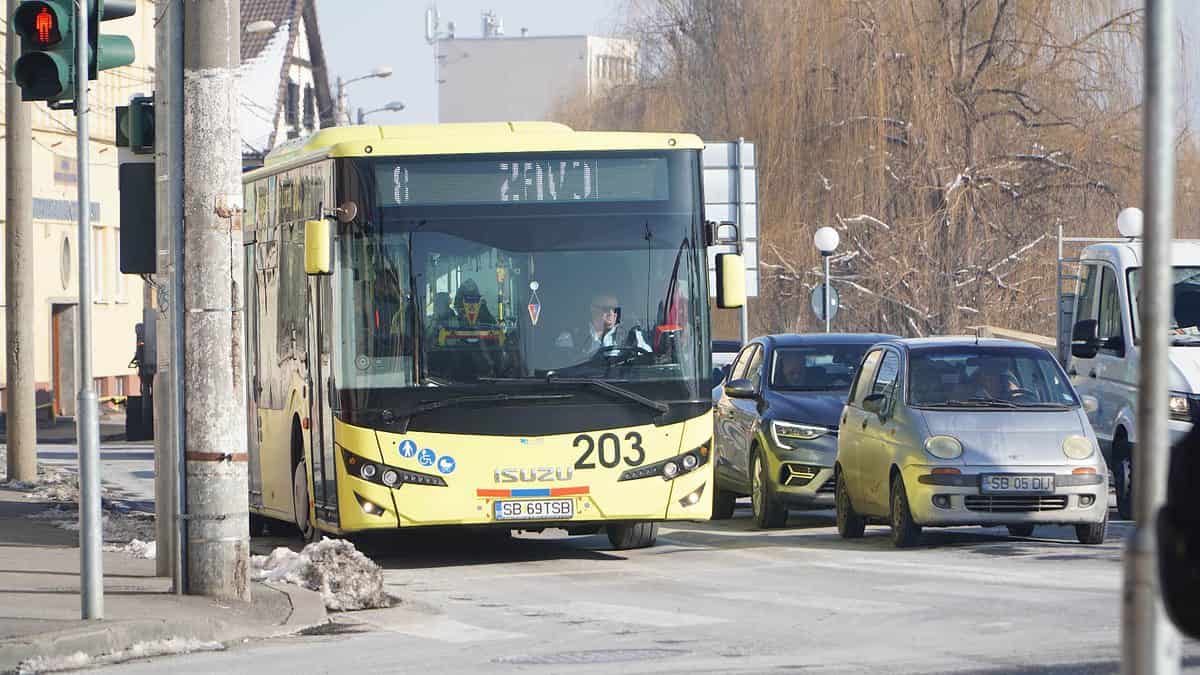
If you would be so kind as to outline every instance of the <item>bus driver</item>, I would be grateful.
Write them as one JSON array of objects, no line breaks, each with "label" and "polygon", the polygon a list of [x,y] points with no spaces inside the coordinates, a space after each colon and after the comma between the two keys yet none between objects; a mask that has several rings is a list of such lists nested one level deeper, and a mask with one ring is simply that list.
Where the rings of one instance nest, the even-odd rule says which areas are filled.
[{"label": "bus driver", "polygon": [[598,294],[592,297],[590,309],[590,320],[585,330],[574,335],[568,330],[560,334],[555,343],[559,347],[579,350],[583,354],[590,355],[606,347],[636,347],[639,351],[649,353],[653,351],[640,328],[636,326],[630,329],[622,341],[618,330],[621,326],[620,319],[621,309],[615,294]]}]

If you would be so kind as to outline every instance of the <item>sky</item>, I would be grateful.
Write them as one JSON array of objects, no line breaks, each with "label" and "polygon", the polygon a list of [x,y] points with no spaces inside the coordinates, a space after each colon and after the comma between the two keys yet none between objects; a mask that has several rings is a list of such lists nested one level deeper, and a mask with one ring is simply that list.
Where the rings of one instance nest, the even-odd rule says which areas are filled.
[{"label": "sky", "polygon": [[317,0],[317,10],[325,53],[330,69],[330,88],[338,75],[348,80],[368,73],[378,66],[390,66],[394,71],[391,77],[366,79],[346,86],[350,110],[379,108],[394,100],[404,102],[406,109],[397,113],[382,111],[369,116],[369,122],[383,124],[427,123],[436,122],[436,87],[434,82],[433,49],[425,40],[425,9],[435,4],[440,13],[443,31],[448,21],[455,21],[455,34],[462,37],[478,37],[481,32],[481,11],[493,10],[503,21],[506,36],[519,36],[521,27],[529,28],[529,35],[611,34],[617,24],[620,0],[443,0],[433,3],[416,0]]}]

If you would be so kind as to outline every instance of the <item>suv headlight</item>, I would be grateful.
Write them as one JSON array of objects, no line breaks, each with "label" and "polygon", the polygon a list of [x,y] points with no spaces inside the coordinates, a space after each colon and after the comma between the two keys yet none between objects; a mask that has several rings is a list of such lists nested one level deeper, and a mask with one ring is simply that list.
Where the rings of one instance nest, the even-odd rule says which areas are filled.
[{"label": "suv headlight", "polygon": [[959,440],[951,436],[943,435],[936,435],[927,439],[925,443],[925,450],[931,455],[937,458],[946,460],[955,459],[962,455],[963,449]]},{"label": "suv headlight", "polygon": [[1193,396],[1184,392],[1179,392],[1173,391],[1169,393],[1168,404],[1169,417],[1174,420],[1190,422],[1193,418],[1191,413],[1192,401]]},{"label": "suv headlight", "polygon": [[829,433],[829,429],[824,427],[774,420],[771,424],[771,431],[773,439],[777,446],[788,448],[793,447],[794,442],[812,440]]},{"label": "suv headlight", "polygon": [[1062,444],[1062,450],[1067,457],[1072,459],[1081,460],[1089,458],[1095,453],[1091,442],[1085,437],[1081,435],[1073,435],[1067,437]]}]

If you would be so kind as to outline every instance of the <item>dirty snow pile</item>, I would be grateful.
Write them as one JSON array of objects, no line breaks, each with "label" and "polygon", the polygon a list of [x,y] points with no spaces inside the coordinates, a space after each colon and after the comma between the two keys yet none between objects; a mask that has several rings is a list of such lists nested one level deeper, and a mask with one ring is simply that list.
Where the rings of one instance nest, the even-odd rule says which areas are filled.
[{"label": "dirty snow pile", "polygon": [[332,611],[347,611],[391,607],[392,598],[385,592],[382,569],[346,540],[328,539],[307,545],[300,553],[279,546],[267,556],[252,556],[254,580],[289,583],[320,592],[327,608]]},{"label": "dirty snow pile", "polygon": [[174,637],[167,639],[134,643],[130,648],[93,657],[81,652],[59,657],[35,657],[21,662],[17,667],[16,672],[21,675],[64,671],[113,664],[136,659],[143,659],[161,656],[185,654],[204,651],[219,651],[225,649],[221,643]]},{"label": "dirty snow pile", "polygon": [[136,538],[124,545],[104,544],[103,550],[109,552],[118,552],[125,553],[135,558],[144,559],[156,559],[156,541],[143,541]]}]

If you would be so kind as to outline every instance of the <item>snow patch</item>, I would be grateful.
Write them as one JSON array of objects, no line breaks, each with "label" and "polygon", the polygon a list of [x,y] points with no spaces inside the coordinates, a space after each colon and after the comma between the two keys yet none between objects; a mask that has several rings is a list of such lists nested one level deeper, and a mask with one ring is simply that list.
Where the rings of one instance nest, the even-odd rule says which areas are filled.
[{"label": "snow patch", "polygon": [[81,652],[64,656],[50,657],[35,657],[21,662],[17,667],[16,672],[22,675],[38,673],[58,672],[118,663],[130,660],[191,653],[203,651],[219,651],[225,648],[220,642],[202,641],[190,638],[173,637],[162,640],[139,642],[126,649],[108,653],[93,657]]},{"label": "snow patch", "polygon": [[156,541],[144,541],[135,538],[127,544],[119,545],[107,544],[102,547],[105,552],[118,552],[125,553],[135,558],[144,559],[156,559]]},{"label": "snow patch", "polygon": [[393,603],[390,596],[385,592],[382,569],[349,542],[344,540],[328,539],[307,545],[300,553],[279,546],[267,556],[253,556],[251,560],[254,580],[289,583],[320,592],[327,609],[334,611],[345,611],[391,607]]}]

